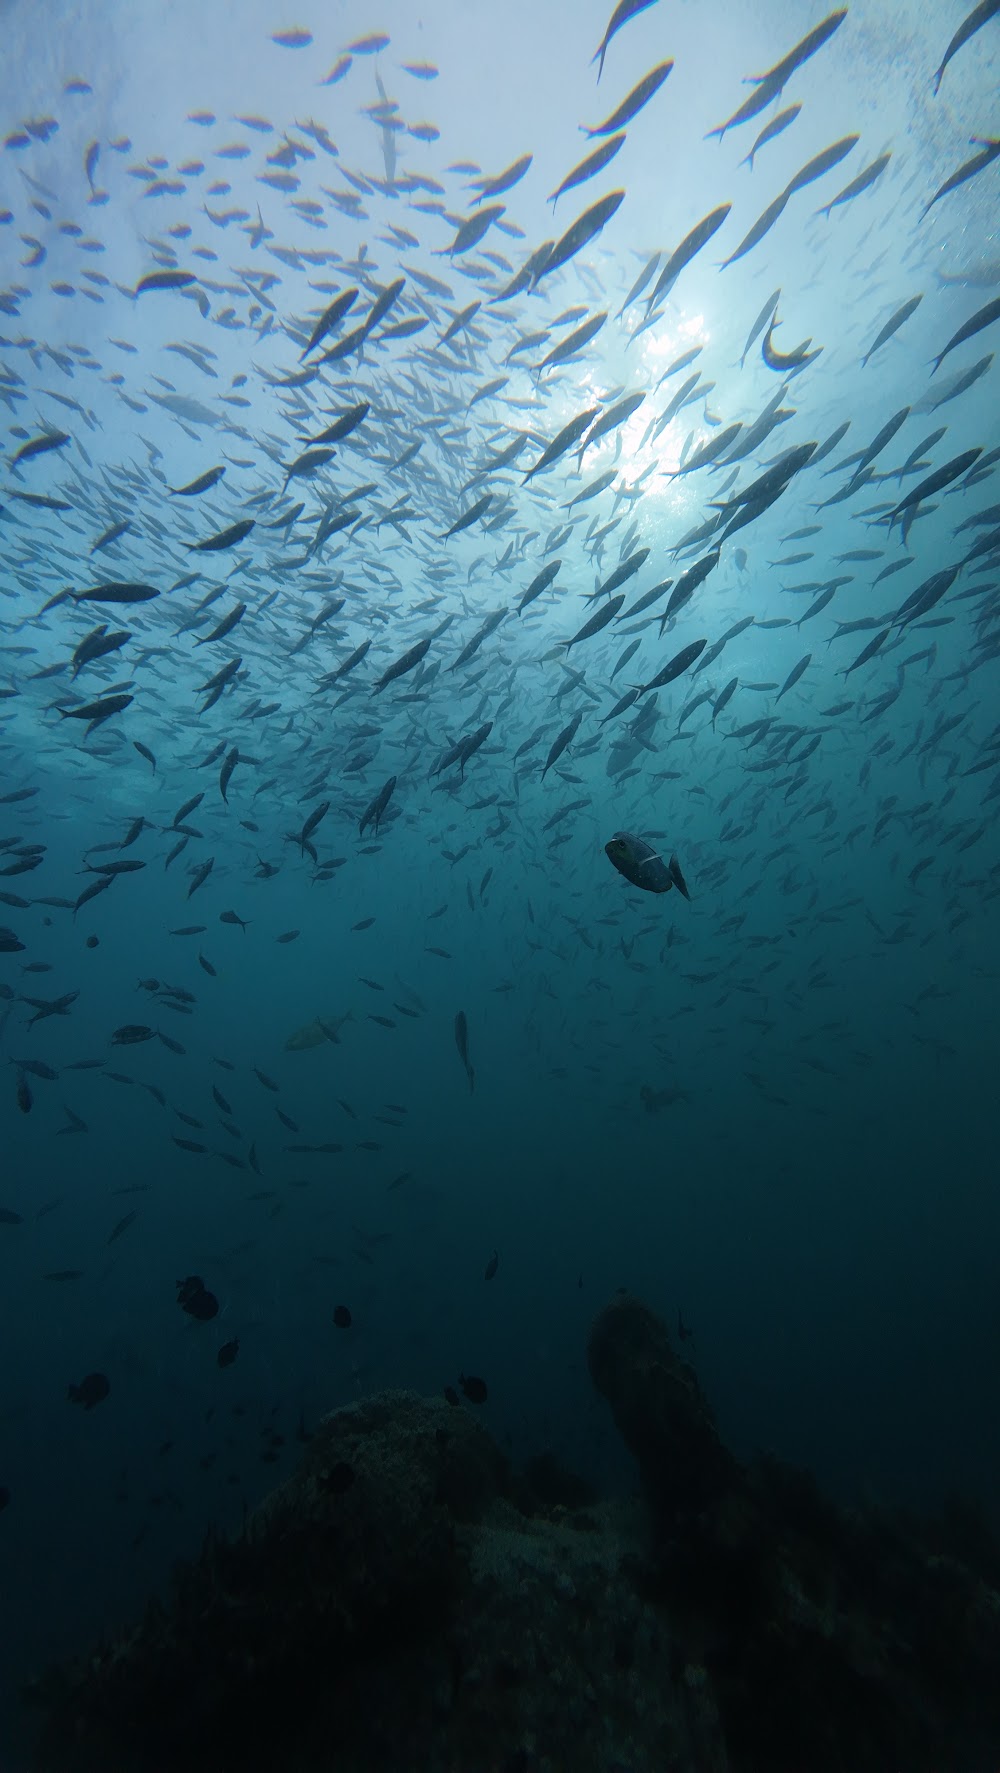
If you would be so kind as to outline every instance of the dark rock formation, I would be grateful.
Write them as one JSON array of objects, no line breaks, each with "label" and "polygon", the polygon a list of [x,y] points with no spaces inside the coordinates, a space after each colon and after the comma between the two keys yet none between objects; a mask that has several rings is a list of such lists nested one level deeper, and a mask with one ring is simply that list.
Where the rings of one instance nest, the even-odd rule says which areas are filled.
[{"label": "dark rock formation", "polygon": [[893,1516],[852,1516],[826,1502],[809,1477],[769,1461],[742,1467],[722,1445],[692,1369],[675,1355],[663,1324],[637,1301],[621,1295],[595,1322],[589,1352],[591,1371],[640,1467],[643,1503],[602,1503],[549,1458],[515,1478],[472,1414],[405,1393],[387,1393],[325,1419],[308,1445],[298,1472],[267,1499],[237,1541],[212,1540],[180,1578],[170,1608],[152,1607],[134,1632],[38,1686],[48,1717],[35,1765],[38,1773],[403,1773],[938,1773],[994,1773],[1000,1740],[1000,1554],[969,1515],[931,1529]]}]

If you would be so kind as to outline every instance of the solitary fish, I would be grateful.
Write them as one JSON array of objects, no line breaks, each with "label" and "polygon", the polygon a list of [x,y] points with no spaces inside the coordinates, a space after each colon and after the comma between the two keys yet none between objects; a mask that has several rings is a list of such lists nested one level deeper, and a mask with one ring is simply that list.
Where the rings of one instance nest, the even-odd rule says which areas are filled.
[{"label": "solitary fish", "polygon": [[645,891],[661,894],[676,886],[684,897],[690,901],[690,893],[676,857],[672,854],[667,865],[652,846],[643,838],[624,832],[617,832],[605,846],[605,852],[616,869],[633,885]]}]

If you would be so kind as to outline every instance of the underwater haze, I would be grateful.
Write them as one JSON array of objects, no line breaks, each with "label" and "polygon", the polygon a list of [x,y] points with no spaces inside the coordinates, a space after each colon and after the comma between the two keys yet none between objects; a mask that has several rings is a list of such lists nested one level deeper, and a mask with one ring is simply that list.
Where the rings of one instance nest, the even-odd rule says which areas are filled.
[{"label": "underwater haze", "polygon": [[622,7],[607,44],[608,0],[280,8],[271,0],[5,0],[0,169],[0,1266],[3,1324],[0,1478],[5,1716],[19,1682],[123,1623],[213,1525],[229,1529],[288,1471],[319,1414],[386,1386],[456,1392],[518,1460],[545,1448],[607,1490],[634,1480],[584,1368],[587,1324],[619,1286],[641,1294],[692,1348],[729,1444],[808,1464],[831,1493],[927,1505],[956,1490],[996,1510],[998,1309],[996,1117],[1000,752],[1000,32],[997,8],[945,5],[667,0]]}]

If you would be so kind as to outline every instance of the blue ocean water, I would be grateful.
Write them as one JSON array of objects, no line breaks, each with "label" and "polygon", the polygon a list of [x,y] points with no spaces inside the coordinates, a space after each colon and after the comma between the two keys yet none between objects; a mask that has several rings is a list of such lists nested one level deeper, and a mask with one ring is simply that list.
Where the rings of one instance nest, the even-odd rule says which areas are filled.
[{"label": "blue ocean water", "polygon": [[[431,1393],[482,1376],[484,1421],[516,1459],[547,1447],[604,1489],[627,1490],[634,1474],[585,1373],[592,1315],[624,1284],[685,1330],[727,1441],[809,1465],[832,1494],[927,1505],[956,1490],[997,1510],[996,1066],[998,709],[998,169],[987,164],[926,207],[996,127],[998,24],[989,21],[932,81],[964,10],[859,1],[753,119],[706,140],[823,16],[808,5],[650,5],[615,34],[596,85],[604,7],[352,6],[289,18],[256,1],[39,8],[8,0],[0,168],[0,562],[0,990],[2,1648],[7,1689],[128,1620],[211,1525],[230,1526],[295,1464],[301,1433],[325,1411],[389,1385]],[[691,896],[637,890],[604,852],[620,830],[677,859]],[[739,251],[760,216],[833,143],[840,151],[796,189],[759,243]],[[569,171],[617,132],[625,138],[604,169],[550,203]],[[727,210],[650,307],[655,281],[702,218]],[[669,60],[669,78],[615,131],[615,107]],[[624,197],[574,252],[565,231],[614,192]],[[581,452],[590,425],[639,392],[644,400]],[[219,1309],[192,1315],[177,1294],[198,1275]],[[720,550],[676,610],[666,584]],[[624,601],[602,631],[567,644],[614,594]],[[141,862],[75,909],[102,866]],[[547,367],[544,357],[603,314],[590,339]],[[654,676],[699,641],[704,650],[659,690]],[[765,124],[795,104],[802,108],[744,164]],[[544,450],[587,413],[572,446],[541,468]],[[317,322],[351,288],[353,300],[310,349]],[[503,207],[466,250],[477,204]],[[554,559],[559,573],[518,613],[525,591]],[[71,1398],[88,1374],[106,1378],[107,1396]],[[777,463],[770,504],[745,495]],[[536,284],[504,293],[534,254]]]}]

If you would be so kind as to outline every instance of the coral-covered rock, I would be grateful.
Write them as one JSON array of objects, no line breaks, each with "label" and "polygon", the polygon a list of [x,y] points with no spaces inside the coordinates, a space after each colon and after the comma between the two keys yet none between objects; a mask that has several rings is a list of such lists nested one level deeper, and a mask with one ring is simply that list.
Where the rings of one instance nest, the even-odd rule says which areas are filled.
[{"label": "coral-covered rock", "polygon": [[592,1328],[588,1348],[589,1371],[596,1389],[607,1399],[621,1435],[639,1463],[645,1493],[654,1510],[702,1509],[739,1477],[739,1466],[720,1441],[710,1410],[701,1393],[694,1370],[674,1352],[664,1322],[633,1296],[621,1294],[598,1316]]}]

